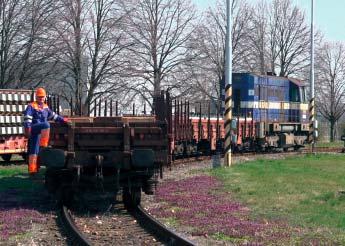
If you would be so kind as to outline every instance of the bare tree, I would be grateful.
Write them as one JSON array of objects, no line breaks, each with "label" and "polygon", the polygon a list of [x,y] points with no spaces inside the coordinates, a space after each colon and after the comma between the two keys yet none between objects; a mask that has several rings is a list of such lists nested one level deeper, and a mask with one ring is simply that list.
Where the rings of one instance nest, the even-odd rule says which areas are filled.
[{"label": "bare tree", "polygon": [[57,33],[58,45],[62,51],[58,53],[59,57],[57,58],[62,66],[66,68],[66,72],[62,82],[66,85],[68,89],[64,91],[64,95],[68,101],[70,97],[74,98],[76,107],[74,110],[78,113],[81,113],[82,99],[82,91],[83,85],[86,85],[86,80],[82,81],[82,68],[86,69],[85,60],[83,65],[83,59],[86,59],[85,55],[86,42],[85,33],[81,32],[84,31],[86,18],[85,16],[85,12],[88,7],[88,1],[78,0],[61,0],[61,7],[59,10],[59,15],[60,19],[55,27]]},{"label": "bare tree", "polygon": [[1,30],[0,53],[0,87],[3,88],[8,87],[11,82],[13,82],[14,78],[13,74],[10,71],[13,69],[14,65],[18,59],[19,53],[18,47],[20,46],[19,42],[20,42],[18,33],[25,23],[20,20],[24,18],[25,4],[23,6],[23,2],[19,0],[13,1],[7,0],[9,1],[1,1],[0,4],[1,5],[0,9],[1,21],[0,25]]},{"label": "bare tree", "polygon": [[250,29],[248,33],[248,39],[249,43],[248,48],[250,49],[250,53],[246,60],[249,67],[251,71],[258,72],[261,74],[266,74],[267,70],[268,53],[268,20],[267,16],[268,10],[267,2],[263,1],[258,3],[252,7],[252,15],[250,21]]},{"label": "bare tree", "polygon": [[274,72],[279,71],[279,76],[286,76],[297,73],[303,69],[304,67],[308,65],[307,56],[309,53],[309,37],[310,31],[305,19],[305,13],[296,6],[293,6],[291,0],[273,0],[272,4],[268,7],[273,11],[269,11],[269,18],[268,39],[270,54],[269,52],[271,71]]},{"label": "bare tree", "polygon": [[92,102],[94,98],[103,94],[112,92],[118,88],[115,78],[119,64],[119,53],[127,46],[121,42],[122,38],[120,25],[124,14],[118,10],[117,1],[111,0],[61,0],[62,4],[59,23],[56,27],[56,31],[58,35],[61,51],[59,54],[59,63],[66,71],[62,79],[64,84],[67,89],[64,93],[65,99],[73,98],[76,113],[81,114],[86,114],[86,106]]},{"label": "bare tree", "polygon": [[[218,100],[220,97],[220,83],[224,82],[225,60],[226,19],[226,7],[224,1],[218,1],[216,7],[210,9],[205,13],[205,17],[202,24],[197,28],[190,45],[193,48],[191,52],[197,57],[189,66],[188,71],[193,74],[191,75],[193,84],[189,85],[194,87],[194,91],[199,91],[203,95],[213,100]],[[245,66],[246,62],[245,61],[248,49],[247,44],[247,36],[249,29],[249,21],[251,17],[251,13],[248,4],[242,1],[233,1],[232,9],[233,15],[232,38],[233,66],[235,70],[246,70]]]},{"label": "bare tree", "polygon": [[31,0],[27,1],[17,0],[0,1],[0,30],[1,34],[0,41],[0,88],[11,87],[15,87],[20,88],[38,85],[53,73],[53,63],[51,59],[54,53],[54,47],[53,42],[48,34],[50,26],[52,25],[54,16],[54,9],[56,9],[55,1],[51,0]]},{"label": "bare tree", "polygon": [[90,17],[92,25],[91,33],[87,38],[87,49],[90,62],[89,66],[90,70],[88,74],[88,90],[87,97],[85,101],[85,105],[91,103],[97,89],[105,91],[109,94],[114,94],[119,91],[123,84],[114,79],[120,80],[119,73],[120,68],[123,67],[126,61],[125,59],[120,59],[119,54],[132,45],[124,39],[121,29],[125,13],[119,11],[117,1],[93,0],[93,8],[90,9]]},{"label": "bare tree", "polygon": [[130,5],[128,1],[123,3],[124,8],[130,13],[128,16],[126,30],[131,41],[134,45],[130,49],[130,65],[128,69],[130,74],[134,78],[128,85],[129,89],[140,95],[148,101],[151,97],[160,93],[161,89],[169,87],[170,88],[176,87],[174,76],[186,62],[190,61],[190,57],[186,56],[188,48],[187,43],[194,29],[193,23],[196,15],[195,9],[190,0],[141,0],[137,1],[133,1]]},{"label": "bare tree", "polygon": [[317,108],[321,115],[330,123],[330,141],[335,141],[335,126],[338,121],[345,112],[345,49],[344,44],[338,43],[333,44],[327,43],[318,50],[316,60],[317,58],[317,77],[316,82]]}]

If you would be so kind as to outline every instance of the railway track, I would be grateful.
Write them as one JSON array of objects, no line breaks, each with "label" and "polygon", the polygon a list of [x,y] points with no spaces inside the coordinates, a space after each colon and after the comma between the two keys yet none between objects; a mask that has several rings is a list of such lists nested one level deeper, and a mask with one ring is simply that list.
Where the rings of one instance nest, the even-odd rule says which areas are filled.
[{"label": "railway track", "polygon": [[147,213],[143,208],[139,206],[134,210],[130,212],[125,209],[122,203],[117,202],[111,205],[104,211],[90,211],[81,213],[77,211],[73,212],[63,205],[60,215],[64,226],[67,230],[67,234],[69,235],[73,245],[151,245],[194,245],[193,243],[183,238],[174,232],[170,230]]},{"label": "railway track", "polygon": [[[252,157],[257,156],[257,157],[270,155],[274,156],[279,155],[285,156],[286,155],[297,154],[295,155],[301,154],[305,154],[312,153],[312,152],[311,148],[304,148],[297,151],[290,151],[282,152],[284,151],[268,152],[258,152],[260,153],[254,152],[233,153],[233,158],[247,157],[245,156]],[[195,157],[189,157],[185,158],[177,159],[173,161],[173,165],[180,165],[187,164],[191,162],[210,160],[213,156],[197,156]],[[342,153],[344,152],[344,148],[342,147],[315,147],[314,152],[315,153]],[[222,157],[223,153],[219,155]]]}]

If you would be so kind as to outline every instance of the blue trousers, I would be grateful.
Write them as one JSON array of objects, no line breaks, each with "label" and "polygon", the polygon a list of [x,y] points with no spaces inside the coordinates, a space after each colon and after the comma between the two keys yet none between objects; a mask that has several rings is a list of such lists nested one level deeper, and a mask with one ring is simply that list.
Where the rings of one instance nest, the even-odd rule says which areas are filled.
[{"label": "blue trousers", "polygon": [[28,151],[29,155],[37,155],[39,152],[40,142],[41,134],[42,130],[50,129],[50,124],[47,122],[42,122],[40,123],[32,124],[31,129],[31,136],[29,140],[29,147]]}]

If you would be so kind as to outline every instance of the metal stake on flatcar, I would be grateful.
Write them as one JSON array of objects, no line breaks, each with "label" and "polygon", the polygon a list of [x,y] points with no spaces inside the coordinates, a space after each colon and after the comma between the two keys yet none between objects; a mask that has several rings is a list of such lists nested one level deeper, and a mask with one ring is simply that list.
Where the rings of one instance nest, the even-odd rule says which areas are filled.
[{"label": "metal stake on flatcar", "polygon": [[112,118],[113,114],[113,101],[114,100],[110,99],[110,115]]},{"label": "metal stake on flatcar", "polygon": [[232,166],[231,139],[231,130],[232,108],[232,46],[231,31],[232,25],[231,21],[232,16],[231,9],[232,4],[232,0],[227,0],[227,4],[226,8],[227,12],[226,40],[226,44],[225,48],[226,52],[225,63],[226,61],[225,72],[226,85],[225,92],[226,93],[225,104],[224,124],[225,130],[225,147],[224,166]]},{"label": "metal stake on flatcar", "polygon": [[[219,121],[220,113],[219,114],[220,108],[220,101],[218,98],[217,107],[217,114],[216,129],[216,142],[219,141],[220,137]],[[218,149],[217,150],[218,152]]]},{"label": "metal stake on flatcar", "polygon": [[201,101],[199,107],[199,113],[198,128],[198,142],[202,139],[201,135],[202,133],[202,131],[201,126],[202,128],[201,121],[201,116],[202,118],[201,114],[202,108]]},{"label": "metal stake on flatcar", "polygon": [[71,96],[70,104],[70,108],[71,112],[70,111],[70,116],[73,116],[73,97]]},{"label": "metal stake on flatcar", "polygon": [[[193,139],[193,134],[191,130],[191,122],[188,120],[187,123],[188,134],[189,133],[188,139]],[[188,100],[187,109],[187,119],[191,119],[190,118],[189,103],[189,102]]]},{"label": "metal stake on flatcar", "polygon": [[99,105],[97,106],[99,106],[98,111],[98,115],[100,118],[101,114],[101,104],[102,102],[100,97],[99,101]]},{"label": "metal stake on flatcar", "polygon": [[104,108],[104,115],[106,118],[107,114],[107,99],[105,99]]},{"label": "metal stake on flatcar", "polygon": [[95,99],[94,102],[94,107],[93,109],[94,117],[98,116],[97,115],[97,99]]},{"label": "metal stake on flatcar", "polygon": [[60,114],[60,96],[58,96],[57,99],[57,113]]},{"label": "metal stake on flatcar", "polygon": [[207,138],[210,143],[211,141],[211,120],[210,122],[211,114],[211,104],[209,101],[208,106],[208,114],[207,129]]},{"label": "metal stake on flatcar", "polygon": [[88,102],[87,107],[87,116],[90,117],[91,111],[91,102]]}]

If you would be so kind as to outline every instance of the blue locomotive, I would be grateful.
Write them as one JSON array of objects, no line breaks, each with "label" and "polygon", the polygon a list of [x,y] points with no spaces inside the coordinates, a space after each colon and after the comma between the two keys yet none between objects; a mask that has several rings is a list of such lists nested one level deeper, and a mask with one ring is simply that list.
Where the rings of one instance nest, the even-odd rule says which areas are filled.
[{"label": "blue locomotive", "polygon": [[306,92],[305,87],[301,81],[297,79],[267,75],[261,75],[253,73],[233,73],[232,83],[233,89],[233,117],[237,118],[236,139],[235,148],[240,149],[246,148],[262,150],[272,148],[281,148],[285,150],[291,147],[297,149],[303,146],[306,142],[309,130],[308,116],[308,104],[306,100]]}]

